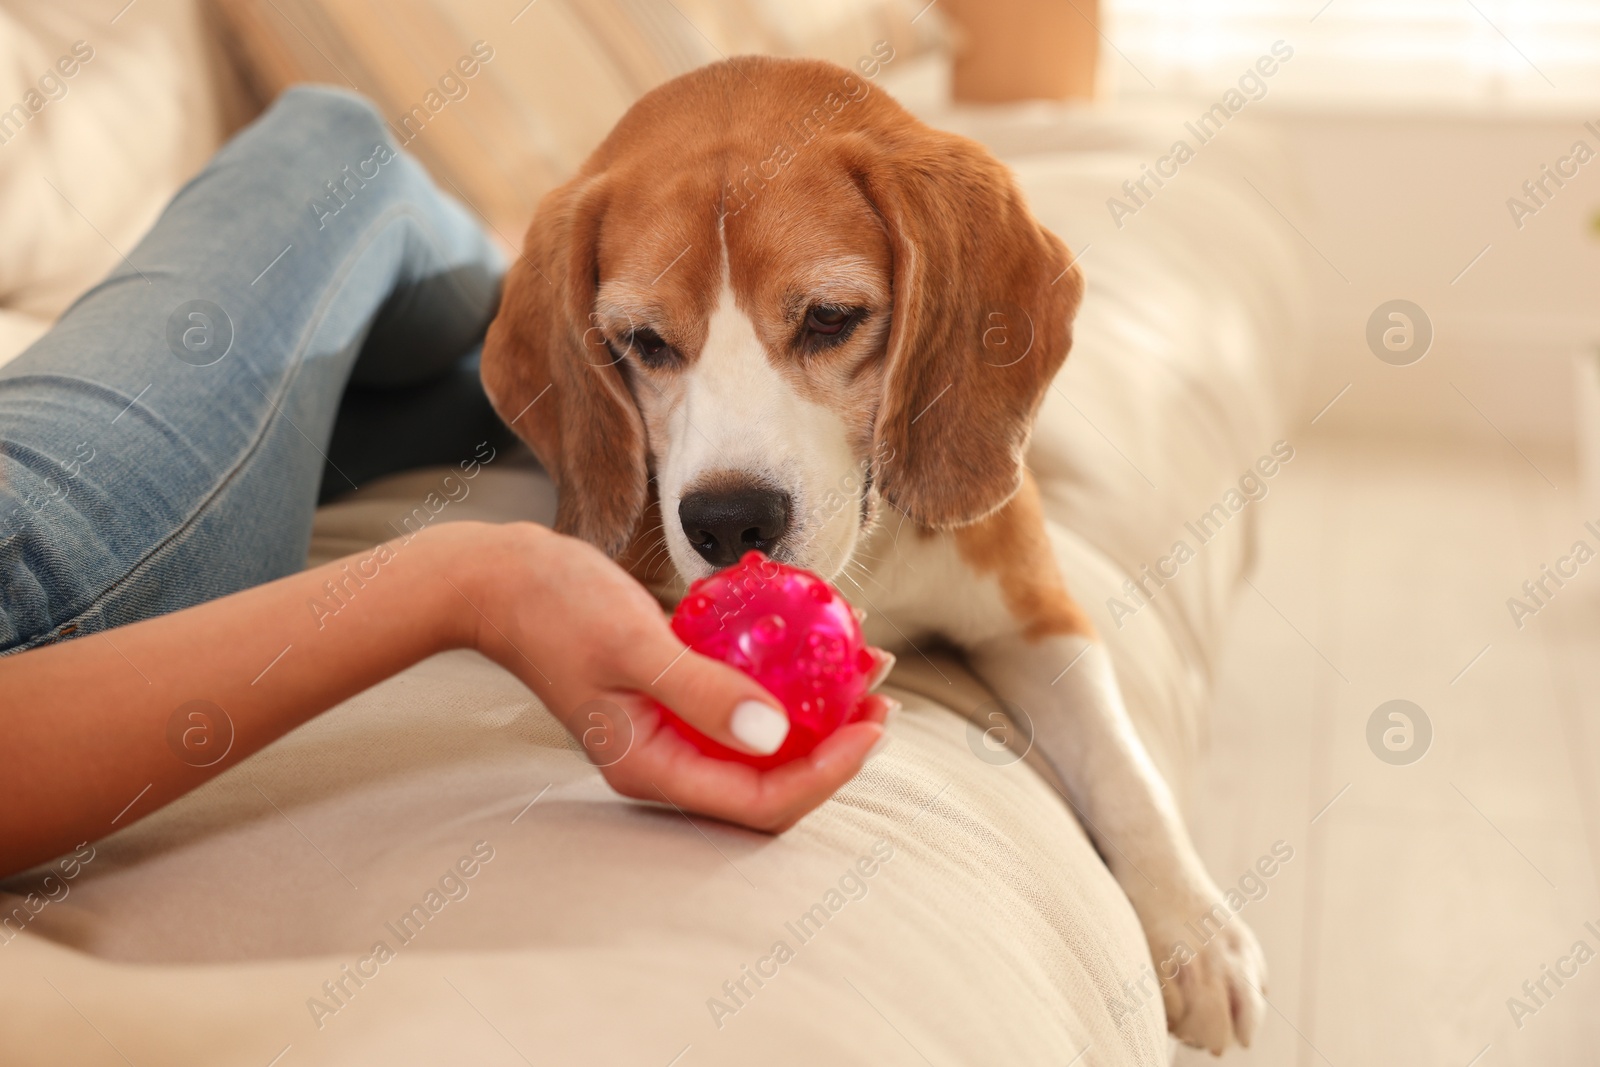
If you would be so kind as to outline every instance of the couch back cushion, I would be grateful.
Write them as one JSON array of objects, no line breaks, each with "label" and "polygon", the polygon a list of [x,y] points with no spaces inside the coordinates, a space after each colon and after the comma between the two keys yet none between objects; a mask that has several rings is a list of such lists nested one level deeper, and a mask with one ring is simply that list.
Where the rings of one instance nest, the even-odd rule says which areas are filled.
[{"label": "couch back cushion", "polygon": [[194,0],[150,0],[125,8],[99,0],[0,0],[0,235],[0,364],[44,329],[83,289],[117,266],[159,214],[175,189],[201,166],[219,142],[226,101],[207,56],[203,26]]},{"label": "couch back cushion", "polygon": [[883,40],[902,57],[936,48],[942,40],[935,17],[920,17],[917,0],[817,0],[800,10],[778,0],[445,0],[213,0],[230,54],[262,104],[296,81],[319,81],[356,89],[372,98],[394,127],[396,138],[507,241],[517,245],[540,196],[576,169],[633,101],[655,85],[709,62],[750,52],[818,56],[851,65]]}]

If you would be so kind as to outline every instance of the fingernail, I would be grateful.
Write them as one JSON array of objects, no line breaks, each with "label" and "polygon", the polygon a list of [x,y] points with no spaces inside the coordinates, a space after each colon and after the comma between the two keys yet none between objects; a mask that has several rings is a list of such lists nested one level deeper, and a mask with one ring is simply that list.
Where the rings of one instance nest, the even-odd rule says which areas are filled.
[{"label": "fingernail", "polygon": [[869,762],[889,745],[891,739],[889,734],[885,731],[868,751],[863,762]]},{"label": "fingernail", "polygon": [[788,719],[785,714],[762,702],[747,700],[737,705],[731,718],[730,731],[739,742],[757,755],[769,755],[777,751],[787,736],[790,726]]},{"label": "fingernail", "polygon": [[896,663],[896,657],[891,653],[878,651],[879,665],[869,683],[869,690],[874,689],[884,681],[889,675]]}]

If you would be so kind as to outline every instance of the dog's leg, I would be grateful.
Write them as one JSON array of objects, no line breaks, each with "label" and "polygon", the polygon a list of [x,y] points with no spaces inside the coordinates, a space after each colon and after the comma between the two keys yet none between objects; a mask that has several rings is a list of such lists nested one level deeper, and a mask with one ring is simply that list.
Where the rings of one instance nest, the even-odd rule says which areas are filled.
[{"label": "dog's leg", "polygon": [[[1189,838],[1171,791],[1150,757],[1125,706],[1107,653],[1087,615],[1068,593],[1061,578],[1033,478],[1026,474],[1019,492],[999,511],[944,538],[901,539],[898,554],[918,553],[912,581],[902,584],[921,598],[894,609],[923,620],[962,649],[992,690],[1026,712],[1033,755],[1076,813],[1129,898],[1144,928],[1161,984],[1170,1029],[1182,1040],[1220,1052],[1233,1040],[1248,1044],[1263,1013],[1264,960],[1256,940],[1207,874]],[[884,552],[899,574],[896,552]]]},{"label": "dog's leg", "polygon": [[[1032,744],[1098,847],[1141,919],[1161,982],[1170,1029],[1183,1041],[1220,1053],[1234,1039],[1247,1046],[1261,1017],[1265,962],[1253,934],[1231,910],[1203,866],[1189,838],[1170,789],[1151,760],[1124,705],[1105,646],[1088,634],[1053,634],[1030,640],[1020,635],[990,641],[972,651],[974,666],[997,693],[1022,709],[1031,722]],[[1019,735],[1025,738],[1030,730],[1019,722]]]}]

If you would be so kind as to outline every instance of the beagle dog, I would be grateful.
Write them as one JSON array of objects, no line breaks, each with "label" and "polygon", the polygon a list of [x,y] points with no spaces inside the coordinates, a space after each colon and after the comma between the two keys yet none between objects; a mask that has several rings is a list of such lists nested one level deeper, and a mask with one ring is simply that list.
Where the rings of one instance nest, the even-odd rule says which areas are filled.
[{"label": "beagle dog", "polygon": [[[939,639],[961,648],[987,685],[1033,720],[1034,744],[1136,910],[1149,941],[1171,1030],[1182,1040],[1220,1052],[1233,1040],[1247,1045],[1262,1015],[1263,955],[1198,859],[1171,792],[1142,746],[1093,625],[1062,584],[1024,457],[1041,397],[1066,357],[1084,280],[1064,244],[1034,219],[1009,171],[975,142],[927,127],[859,76],[829,63],[748,56],[704,67],[654,89],[633,106],[572,180],[545,196],[509,275],[481,357],[484,384],[498,412],[534,450],[559,487],[557,529],[602,547],[666,599],[752,549],[835,580],[868,615],[867,638],[891,650]],[[998,315],[1032,340],[1023,353],[994,333]]]}]

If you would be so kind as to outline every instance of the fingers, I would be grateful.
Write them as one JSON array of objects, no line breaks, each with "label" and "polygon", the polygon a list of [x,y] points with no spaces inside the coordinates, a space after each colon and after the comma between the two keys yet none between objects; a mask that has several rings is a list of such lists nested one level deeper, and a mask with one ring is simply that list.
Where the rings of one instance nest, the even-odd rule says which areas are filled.
[{"label": "fingers", "polygon": [[[815,809],[858,773],[883,737],[886,718],[900,704],[892,698],[870,693],[858,703],[854,718],[806,756],[763,772],[747,765],[706,756],[674,731],[647,728],[648,738],[622,761],[602,769],[612,786],[627,796],[666,802],[690,811],[764,831],[781,832]],[[698,731],[732,748],[764,756],[778,750],[789,733],[789,721],[779,702],[756,681],[735,668],[689,650],[667,629],[659,641],[653,637],[632,659],[640,665],[640,676],[624,679],[627,686],[659,701]],[[892,655],[874,647],[870,687],[886,679],[895,662]]]},{"label": "fingers", "polygon": [[868,690],[874,690],[885,681],[891,672],[896,662],[896,656],[880,648],[872,647],[868,650],[877,664],[875,671],[868,681]]},{"label": "fingers", "polygon": [[668,632],[669,638],[655,654],[638,657],[646,666],[658,658],[664,665],[654,678],[636,681],[640,689],[655,698],[696,729],[724,745],[757,755],[770,755],[780,747],[789,733],[789,720],[779,701],[742,671],[689,650]]},{"label": "fingers", "polygon": [[762,776],[762,792],[753,811],[760,820],[760,828],[777,834],[786,830],[819,806],[858,774],[883,733],[881,723],[852,723],[839,729],[807,757],[777,766]]},{"label": "fingers", "polygon": [[830,798],[859,772],[880,739],[885,736],[883,725],[875,722],[856,722],[839,729],[807,757],[789,762],[766,772],[761,783],[762,794],[755,807],[763,822],[760,828],[781,833]]},{"label": "fingers", "polygon": [[[789,718],[775,698],[742,672],[691,651],[682,656],[645,690],[703,733],[731,747],[765,756],[778,750],[788,734]],[[854,721],[884,722],[891,711],[900,707],[898,700],[871,693],[858,703]],[[868,688],[875,688],[888,676],[895,663],[895,656],[879,649],[871,649],[877,664]]]},{"label": "fingers", "polygon": [[856,722],[843,727],[809,755],[764,772],[749,766],[702,755],[679,736],[661,730],[627,760],[603,771],[614,788],[628,796],[667,802],[684,809],[766,832],[781,832],[815,809],[858,773],[884,731],[879,722]]},{"label": "fingers", "polygon": [[859,701],[853,721],[875,722],[883,725],[890,714],[898,710],[901,706],[900,702],[894,698],[878,694],[870,694]]}]

